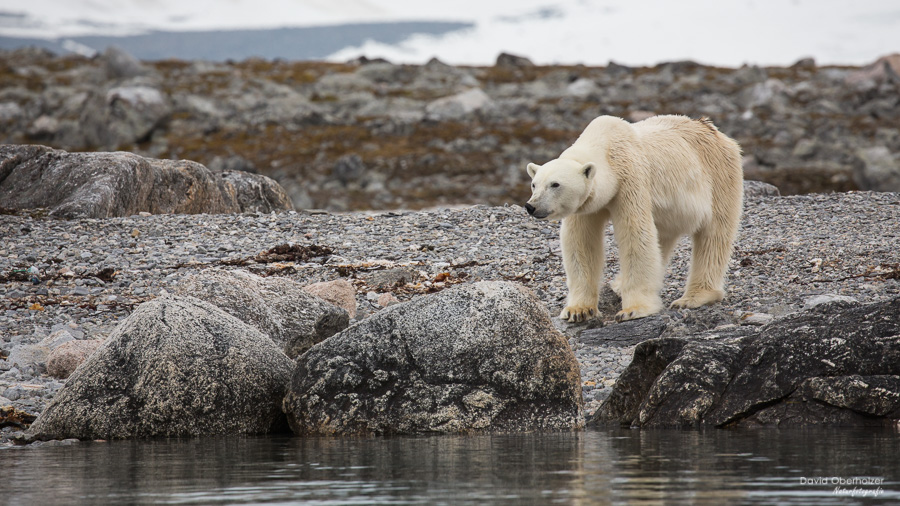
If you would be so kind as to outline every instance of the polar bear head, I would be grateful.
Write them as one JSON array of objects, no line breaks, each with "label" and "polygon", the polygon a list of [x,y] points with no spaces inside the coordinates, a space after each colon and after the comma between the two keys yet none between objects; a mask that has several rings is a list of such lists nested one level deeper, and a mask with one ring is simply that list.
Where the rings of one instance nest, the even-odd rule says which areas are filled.
[{"label": "polar bear head", "polygon": [[527,172],[532,179],[532,196],[525,205],[527,212],[538,219],[559,220],[578,211],[585,203],[591,195],[593,186],[593,180],[597,171],[594,163],[583,164],[573,160],[564,158],[558,158],[546,163],[542,166],[532,163],[527,164]]}]

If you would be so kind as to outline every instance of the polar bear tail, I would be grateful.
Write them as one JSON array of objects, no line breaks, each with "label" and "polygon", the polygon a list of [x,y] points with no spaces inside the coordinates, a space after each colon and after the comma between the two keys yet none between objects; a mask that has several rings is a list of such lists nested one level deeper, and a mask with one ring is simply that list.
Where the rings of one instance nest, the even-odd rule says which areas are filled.
[{"label": "polar bear tail", "polygon": [[719,131],[712,121],[709,117],[704,116],[696,120],[697,121],[715,133],[718,133]]}]

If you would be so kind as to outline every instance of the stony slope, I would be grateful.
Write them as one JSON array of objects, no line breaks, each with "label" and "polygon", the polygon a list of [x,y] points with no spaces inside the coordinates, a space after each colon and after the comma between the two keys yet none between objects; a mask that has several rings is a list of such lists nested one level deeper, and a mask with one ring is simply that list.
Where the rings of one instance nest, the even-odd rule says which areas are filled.
[{"label": "stony slope", "polygon": [[866,68],[820,67],[808,59],[786,68],[713,68],[690,62],[665,63],[654,67],[534,67],[526,59],[503,55],[493,67],[453,67],[435,61],[419,66],[363,61],[344,64],[252,60],[224,63],[172,61],[142,62],[115,50],[93,59],[74,56],[56,56],[36,49],[0,53],[0,143],[38,143],[73,151],[119,149],[154,158],[189,159],[212,168],[255,170],[284,185],[296,207],[342,210],[417,208],[449,204],[487,204],[522,203],[528,192],[523,166],[530,161],[542,163],[565,149],[595,116],[607,114],[638,120],[652,113],[710,117],[722,131],[738,140],[744,148],[746,177],[774,183],[785,194],[852,189],[900,191],[900,55],[883,59]]}]

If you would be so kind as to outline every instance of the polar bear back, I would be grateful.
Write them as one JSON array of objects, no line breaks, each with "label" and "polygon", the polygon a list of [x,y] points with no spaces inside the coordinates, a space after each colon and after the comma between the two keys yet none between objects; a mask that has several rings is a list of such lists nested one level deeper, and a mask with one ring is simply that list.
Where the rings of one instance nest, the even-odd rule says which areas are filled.
[{"label": "polar bear back", "polygon": [[695,120],[682,116],[657,116],[632,125],[639,138],[639,152],[646,154],[646,173],[654,203],[654,218],[659,230],[673,235],[690,234],[709,223],[715,217],[729,221],[739,220],[742,197],[742,170],[740,148],[734,141],[719,132],[708,119]]},{"label": "polar bear back", "polygon": [[620,180],[629,181],[646,189],[653,203],[653,214],[658,230],[665,235],[677,235],[690,234],[709,223],[714,215],[729,220],[739,219],[742,196],[742,173],[740,148],[734,141],[722,134],[707,120],[693,120],[684,116],[666,115],[657,116],[632,124],[618,118],[606,116],[595,119],[568,151],[581,154],[591,152],[590,158],[602,158],[614,172],[620,172]]}]

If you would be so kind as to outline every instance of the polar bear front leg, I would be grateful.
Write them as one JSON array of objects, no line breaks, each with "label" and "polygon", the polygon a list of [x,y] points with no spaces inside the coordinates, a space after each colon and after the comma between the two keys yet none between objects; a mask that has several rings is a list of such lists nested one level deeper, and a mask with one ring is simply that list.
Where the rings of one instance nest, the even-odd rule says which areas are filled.
[{"label": "polar bear front leg", "polygon": [[561,319],[571,322],[580,322],[596,316],[598,312],[599,285],[602,278],[605,264],[604,232],[609,218],[608,212],[602,211],[598,213],[582,215],[570,215],[563,220],[560,235],[568,295],[566,306],[559,315]]},{"label": "polar bear front leg", "polygon": [[[659,235],[659,244],[661,255],[661,264],[662,273],[664,273],[668,265],[675,246],[680,238],[678,235],[664,236]],[[613,280],[609,282],[609,287],[617,296],[622,297],[622,275],[620,271]],[[659,234],[658,229],[656,234]]]},{"label": "polar bear front leg", "polygon": [[657,232],[649,206],[636,205],[624,209],[620,219],[613,219],[614,234],[619,247],[620,273],[614,282],[622,299],[622,310],[615,315],[618,322],[645,317],[659,312],[663,307],[659,294],[662,284],[662,256],[657,237]]}]

